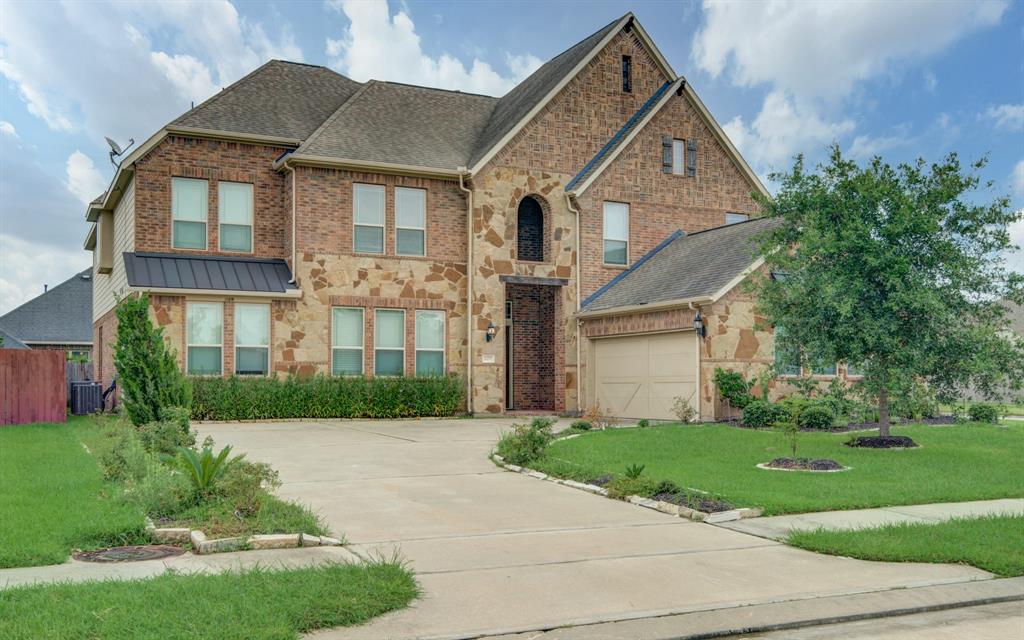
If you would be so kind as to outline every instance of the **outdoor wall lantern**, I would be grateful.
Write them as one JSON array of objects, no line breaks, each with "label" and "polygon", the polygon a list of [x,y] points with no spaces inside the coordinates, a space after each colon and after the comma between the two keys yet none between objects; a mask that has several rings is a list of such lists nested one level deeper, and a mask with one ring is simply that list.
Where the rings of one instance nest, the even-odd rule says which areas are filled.
[{"label": "outdoor wall lantern", "polygon": [[703,323],[703,319],[698,309],[695,315],[693,322],[693,327],[697,335],[702,338],[706,335],[706,331]]},{"label": "outdoor wall lantern", "polygon": [[497,328],[493,322],[489,322],[488,326],[486,330],[486,341],[491,342],[495,337],[497,332]]}]

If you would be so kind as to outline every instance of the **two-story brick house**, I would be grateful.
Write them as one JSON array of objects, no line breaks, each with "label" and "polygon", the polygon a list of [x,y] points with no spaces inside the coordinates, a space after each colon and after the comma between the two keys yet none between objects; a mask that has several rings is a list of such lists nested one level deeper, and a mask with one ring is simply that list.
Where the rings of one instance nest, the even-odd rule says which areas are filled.
[{"label": "two-story brick house", "polygon": [[[674,72],[635,17],[628,13],[549,61],[501,98],[377,81],[358,83],[322,67],[273,60],[164,127],[124,159],[108,191],[87,209],[92,226],[85,246],[94,252],[94,331],[98,376],[113,377],[114,299],[132,292],[149,291],[153,314],[188,372],[196,375],[267,374],[399,375],[456,374],[465,377],[472,412],[573,411],[599,402],[609,411],[632,417],[668,417],[673,397],[684,396],[708,418],[717,412],[709,375],[717,365],[745,369],[762,367],[773,359],[770,334],[755,328],[752,302],[734,287],[756,264],[749,243],[760,222],[726,226],[757,214],[751,193],[765,190],[686,81]],[[644,300],[623,293],[644,290]],[[694,329],[698,311],[705,325]]]}]

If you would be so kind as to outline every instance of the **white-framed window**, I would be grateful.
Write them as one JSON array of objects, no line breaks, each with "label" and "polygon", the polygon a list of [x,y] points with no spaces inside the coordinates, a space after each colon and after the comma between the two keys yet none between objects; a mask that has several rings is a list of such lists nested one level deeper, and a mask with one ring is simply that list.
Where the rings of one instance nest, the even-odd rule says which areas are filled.
[{"label": "white-framed window", "polygon": [[332,375],[362,375],[364,358],[364,312],[363,308],[343,307],[333,307],[332,312]]},{"label": "white-framed window", "polygon": [[189,375],[221,375],[223,358],[223,304],[218,302],[191,302],[187,303],[187,371]]},{"label": "white-framed window", "polygon": [[672,174],[681,175],[685,174],[686,152],[686,141],[679,139],[672,139]]},{"label": "white-framed window", "polygon": [[249,183],[241,183],[220,181],[218,187],[219,247],[223,251],[251,253],[253,242],[253,185]]},{"label": "white-framed window", "polygon": [[172,248],[207,250],[208,180],[200,179],[173,177],[171,181],[172,198]]},{"label": "white-framed window", "polygon": [[376,309],[374,323],[374,375],[379,376],[400,376],[404,374],[405,349],[405,311],[393,309]]},{"label": "white-framed window", "polygon": [[603,236],[604,240],[603,253],[603,260],[605,264],[624,265],[628,264],[629,224],[629,205],[625,203],[613,202],[605,202],[603,212]]},{"label": "white-framed window", "polygon": [[415,314],[415,371],[417,376],[438,375],[445,375],[445,315],[444,311],[426,310],[417,310]]},{"label": "white-framed window", "polygon": [[385,187],[380,185],[362,184],[355,183],[353,188],[354,251],[361,253],[384,253],[385,219]]},{"label": "white-framed window", "polygon": [[749,214],[726,212],[726,224],[730,225],[743,222],[749,220]]},{"label": "white-framed window", "polygon": [[834,362],[829,363],[820,361],[812,364],[811,369],[811,374],[818,376],[837,376],[837,364]]},{"label": "white-framed window", "polygon": [[240,375],[267,375],[269,371],[270,319],[270,305],[253,303],[236,303],[234,307],[235,337],[235,374]]},{"label": "white-framed window", "polygon": [[426,190],[414,188],[395,187],[396,254],[400,255],[425,256],[426,210]]}]

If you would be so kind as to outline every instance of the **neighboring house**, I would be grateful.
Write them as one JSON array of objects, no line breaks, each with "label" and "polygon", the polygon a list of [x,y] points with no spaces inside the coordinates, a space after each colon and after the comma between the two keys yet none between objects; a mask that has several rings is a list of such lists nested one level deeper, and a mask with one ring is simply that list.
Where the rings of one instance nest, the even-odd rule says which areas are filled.
[{"label": "neighboring house", "polygon": [[3,337],[3,348],[57,349],[78,356],[91,356],[93,342],[92,303],[93,288],[92,269],[86,269],[0,317],[0,333]]},{"label": "neighboring house", "polygon": [[[689,400],[707,418],[718,410],[708,378],[715,365],[746,368],[771,364],[771,334],[753,333],[753,313],[724,310],[739,296],[730,289],[755,261],[746,239],[757,223],[710,231],[758,214],[751,193],[765,190],[687,82],[672,69],[635,17],[629,13],[558,55],[501,98],[372,80],[361,84],[322,67],[273,60],[165,126],[126,157],[107,192],[87,209],[90,231],[85,246],[94,252],[94,322],[100,380],[111,378],[115,294],[149,291],[154,318],[190,374],[463,375],[469,392],[469,410],[478,413],[573,411],[601,402],[612,413],[634,417],[668,417],[672,398],[702,389]],[[731,257],[719,270],[716,249],[706,249],[707,268],[671,274],[678,296],[648,301],[618,295],[666,239],[683,252],[700,238],[718,237]],[[694,311],[706,317],[707,336],[695,353]],[[679,353],[668,367],[659,356]],[[617,339],[650,332],[657,337]]]}]

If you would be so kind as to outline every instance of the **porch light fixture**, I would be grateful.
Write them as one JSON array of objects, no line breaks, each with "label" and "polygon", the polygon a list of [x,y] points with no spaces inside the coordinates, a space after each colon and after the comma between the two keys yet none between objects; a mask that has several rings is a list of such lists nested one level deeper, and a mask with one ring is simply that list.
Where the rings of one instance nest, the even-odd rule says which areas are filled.
[{"label": "porch light fixture", "polygon": [[706,331],[705,327],[703,323],[703,319],[698,309],[694,317],[693,323],[693,327],[697,335],[702,338],[706,336]]},{"label": "porch light fixture", "polygon": [[488,326],[486,330],[486,341],[491,342],[495,337],[497,332],[497,328],[493,322],[489,322]]}]

